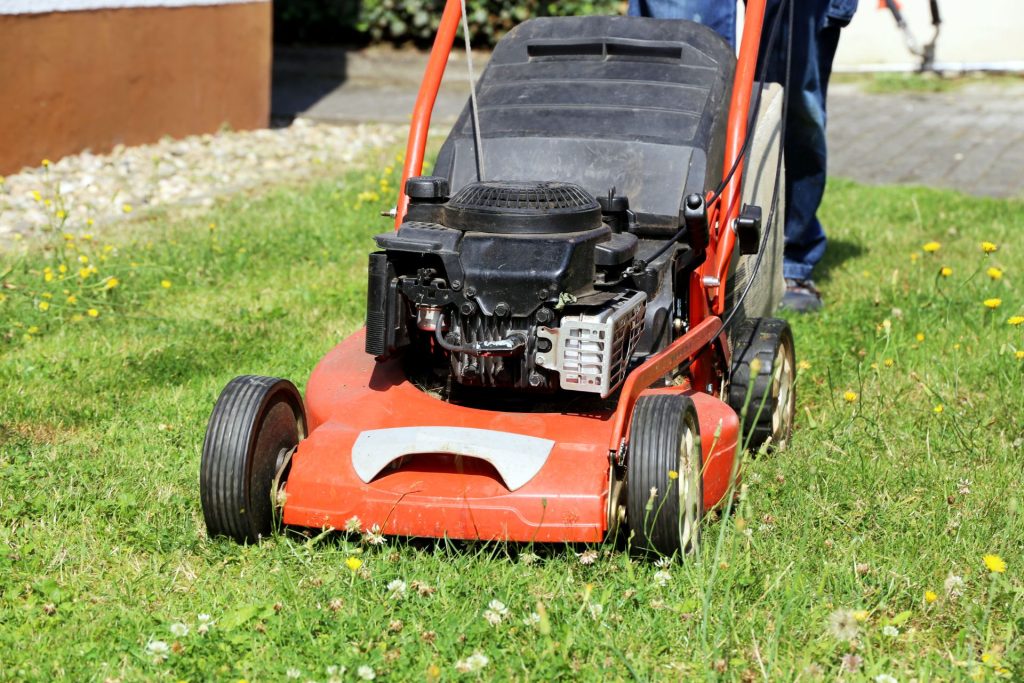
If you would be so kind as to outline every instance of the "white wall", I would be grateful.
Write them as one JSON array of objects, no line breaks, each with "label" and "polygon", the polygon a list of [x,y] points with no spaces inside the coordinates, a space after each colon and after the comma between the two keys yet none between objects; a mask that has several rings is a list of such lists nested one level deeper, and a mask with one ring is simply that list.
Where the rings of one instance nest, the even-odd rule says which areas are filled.
[{"label": "white wall", "polygon": [[[936,47],[935,61],[953,66],[968,64],[978,65],[985,64],[1018,70],[1024,69],[1024,3],[1020,0],[938,0],[942,24]],[[843,32],[835,63],[836,70],[857,70],[869,67],[894,68],[901,66],[916,66],[920,61],[909,52],[890,12],[886,9],[878,9],[878,0],[860,0],[858,11],[850,25]],[[932,31],[928,0],[901,0],[902,13],[917,41],[923,44],[931,39]]]}]

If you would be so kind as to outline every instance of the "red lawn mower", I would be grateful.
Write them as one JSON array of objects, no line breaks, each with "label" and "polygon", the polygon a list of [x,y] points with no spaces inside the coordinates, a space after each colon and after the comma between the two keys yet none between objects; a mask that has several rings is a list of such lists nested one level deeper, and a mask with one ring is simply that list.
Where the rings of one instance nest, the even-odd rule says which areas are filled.
[{"label": "red lawn mower", "polygon": [[394,231],[376,236],[377,250],[369,256],[366,326],[328,352],[308,380],[305,400],[288,380],[244,375],[229,383],[214,406],[203,447],[200,486],[208,533],[251,543],[283,526],[361,530],[387,535],[534,542],[599,542],[626,525],[633,547],[669,555],[696,548],[702,515],[728,496],[740,448],[785,443],[793,426],[795,365],[793,339],[786,321],[771,318],[783,293],[780,177],[784,111],[782,87],[755,82],[766,1],[749,0],[739,56],[715,32],[696,23],[624,17],[540,18],[524,22],[498,43],[470,101],[440,149],[432,176],[420,176],[431,112],[461,16],[459,0],[448,0],[415,107]]}]

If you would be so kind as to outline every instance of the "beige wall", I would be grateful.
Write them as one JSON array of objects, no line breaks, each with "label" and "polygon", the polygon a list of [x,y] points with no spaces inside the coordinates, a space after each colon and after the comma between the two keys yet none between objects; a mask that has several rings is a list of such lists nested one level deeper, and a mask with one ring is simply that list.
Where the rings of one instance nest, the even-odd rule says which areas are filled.
[{"label": "beige wall", "polygon": [[117,144],[137,144],[155,141],[166,135],[175,137],[214,131],[226,124],[237,129],[264,127],[269,121],[271,46],[271,5],[268,1],[247,3],[169,8],[146,8],[0,15],[0,161],[0,174],[87,149],[102,153]]}]

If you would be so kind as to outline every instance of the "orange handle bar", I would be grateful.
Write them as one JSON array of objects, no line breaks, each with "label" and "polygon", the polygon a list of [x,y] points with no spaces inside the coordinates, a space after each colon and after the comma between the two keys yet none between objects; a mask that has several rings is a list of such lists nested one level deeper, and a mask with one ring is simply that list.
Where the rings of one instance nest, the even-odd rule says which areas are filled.
[{"label": "orange handle bar", "polygon": [[396,229],[401,225],[408,207],[408,198],[404,191],[407,178],[421,174],[432,112],[461,18],[461,0],[447,0],[436,37],[432,47],[424,77],[420,87],[412,116],[395,218]]}]

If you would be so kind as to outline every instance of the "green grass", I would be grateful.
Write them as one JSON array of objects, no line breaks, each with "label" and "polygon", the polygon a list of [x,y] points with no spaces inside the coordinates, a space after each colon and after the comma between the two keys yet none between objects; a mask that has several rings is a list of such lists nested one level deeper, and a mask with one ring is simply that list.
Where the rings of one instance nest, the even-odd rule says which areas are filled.
[{"label": "green grass", "polygon": [[981,85],[988,87],[1007,87],[1022,84],[1022,77],[1017,74],[974,73],[949,75],[930,73],[896,73],[881,72],[872,74],[838,73],[833,75],[833,83],[851,83],[859,86],[866,92],[874,94],[935,93],[956,91],[968,86]]},{"label": "green grass", "polygon": [[[2,255],[6,298],[0,310],[0,680],[285,680],[291,668],[304,680],[355,679],[358,666],[371,666],[379,679],[802,680],[838,677],[844,654],[863,658],[853,681],[887,673],[901,680],[985,679],[1024,673],[1024,544],[1019,481],[1024,438],[1023,328],[1007,325],[1009,315],[1024,313],[1023,205],[915,188],[869,188],[845,182],[830,184],[823,216],[833,240],[819,278],[829,304],[822,314],[793,320],[800,360],[798,429],[788,451],[746,462],[742,493],[731,517],[708,520],[700,555],[670,567],[666,586],[659,585],[656,567],[605,546],[589,566],[569,547],[534,548],[538,561],[507,545],[397,541],[369,547],[346,535],[275,538],[255,548],[206,538],[198,500],[198,459],[206,421],[220,388],[235,374],[254,373],[291,377],[301,386],[321,355],[362,322],[365,259],[373,233],[390,229],[378,211],[379,175],[359,175],[226,203],[202,218],[134,223],[131,236],[62,239]],[[836,640],[827,623],[837,610],[864,611],[855,643]],[[85,251],[99,270],[81,280],[76,262],[61,281],[58,265]],[[481,672],[459,675],[455,664],[478,651],[490,659]],[[510,610],[502,624],[491,627],[482,616],[492,599]],[[1007,572],[990,576],[981,558],[990,552],[1006,559]],[[949,596],[943,585],[950,574],[962,577],[962,596]],[[401,599],[390,599],[388,584],[398,578],[410,587]],[[164,661],[146,650],[153,640],[171,645]],[[1000,245],[993,255],[981,253],[983,239]],[[936,254],[921,252],[930,239],[942,243]],[[353,555],[363,560],[360,573],[345,566]],[[999,281],[985,274],[990,265],[1005,270]],[[995,296],[1002,306],[990,311],[981,302]],[[199,613],[214,621],[200,634]],[[534,612],[544,616],[538,625],[523,623]]]}]

